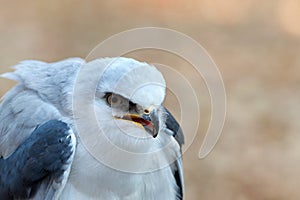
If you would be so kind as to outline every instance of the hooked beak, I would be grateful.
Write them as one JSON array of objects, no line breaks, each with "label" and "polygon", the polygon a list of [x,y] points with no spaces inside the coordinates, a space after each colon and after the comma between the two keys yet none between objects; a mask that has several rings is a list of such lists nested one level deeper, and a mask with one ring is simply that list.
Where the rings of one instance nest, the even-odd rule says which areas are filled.
[{"label": "hooked beak", "polygon": [[144,113],[141,115],[131,114],[127,114],[122,117],[118,117],[116,118],[121,119],[131,121],[140,125],[149,133],[155,138],[158,134],[159,128],[159,120],[157,112],[154,109],[150,112]]}]

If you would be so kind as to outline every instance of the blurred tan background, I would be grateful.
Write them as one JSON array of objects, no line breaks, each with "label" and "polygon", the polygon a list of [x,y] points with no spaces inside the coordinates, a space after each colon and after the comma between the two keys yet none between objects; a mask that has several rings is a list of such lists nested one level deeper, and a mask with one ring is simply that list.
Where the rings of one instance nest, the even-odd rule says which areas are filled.
[{"label": "blurred tan background", "polygon": [[[198,152],[205,133],[210,115],[209,99],[202,80],[193,80],[203,94],[200,107],[202,120],[198,135],[192,145],[184,155],[184,163],[186,190],[186,199],[191,200],[295,200],[300,199],[300,88],[300,0],[189,0],[185,1],[173,0],[154,0],[148,1],[130,0],[92,1],[67,0],[39,1],[30,0],[24,1],[16,1],[0,0],[0,73],[11,71],[9,67],[25,59],[35,59],[47,61],[55,61],[68,57],[78,56],[85,57],[97,44],[113,34],[132,28],[147,26],[158,26],[174,29],[189,35],[205,47],[219,67],[223,77],[227,93],[228,102],[227,118],[221,138],[211,154],[203,160],[198,160]],[[0,94],[1,96],[15,83],[0,78]],[[159,60],[160,54],[151,52],[152,57]],[[162,55],[163,60],[173,56]],[[173,64],[181,63],[174,58]],[[172,103],[167,102],[168,107],[172,107]],[[147,50],[140,57],[147,55]]]}]

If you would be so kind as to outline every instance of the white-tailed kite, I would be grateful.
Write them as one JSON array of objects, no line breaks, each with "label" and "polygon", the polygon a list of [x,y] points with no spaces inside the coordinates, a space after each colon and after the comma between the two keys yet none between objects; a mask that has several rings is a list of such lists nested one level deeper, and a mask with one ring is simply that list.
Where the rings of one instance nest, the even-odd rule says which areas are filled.
[{"label": "white-tailed kite", "polygon": [[[15,80],[19,83],[3,97],[0,107],[0,199],[56,199],[69,200],[77,199],[81,200],[88,199],[128,200],[132,199],[159,200],[168,200],[183,199],[184,188],[181,149],[184,139],[180,126],[172,115],[162,104],[164,100],[166,87],[164,77],[154,66],[131,59],[121,57],[98,59],[87,63],[79,58],[73,58],[53,63],[48,63],[37,61],[24,61],[17,65],[14,72],[3,74],[2,77]],[[104,134],[98,134],[93,127],[86,125],[85,131],[77,129],[76,122],[80,117],[74,115],[74,87],[88,87],[91,76],[100,76],[93,93],[95,97],[86,106],[94,111],[94,116],[99,123]],[[83,142],[87,134],[101,137],[91,141],[91,148],[100,147],[99,158]],[[84,77],[78,78],[82,65],[92,66]],[[116,149],[126,153],[131,152],[135,156],[128,158],[122,154],[113,153]],[[104,142],[108,140],[110,145],[114,148],[108,148]],[[100,75],[95,69],[102,69]],[[152,170],[142,172],[141,168]],[[131,170],[126,171],[127,164]],[[83,93],[79,98],[85,98]],[[83,119],[89,121],[89,116]],[[111,165],[106,163],[118,163]]]}]

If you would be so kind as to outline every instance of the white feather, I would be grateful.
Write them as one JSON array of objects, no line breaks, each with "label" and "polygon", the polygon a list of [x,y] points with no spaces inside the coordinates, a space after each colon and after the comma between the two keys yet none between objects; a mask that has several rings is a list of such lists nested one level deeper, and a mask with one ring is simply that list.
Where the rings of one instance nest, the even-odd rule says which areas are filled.
[{"label": "white feather", "polygon": [[[34,118],[38,116],[42,119],[35,121],[16,143],[21,143],[28,135],[37,123],[43,122],[50,117],[57,117],[68,123],[72,128],[77,137],[77,146],[69,176],[65,177],[65,187],[61,186],[62,192],[59,199],[65,200],[70,199],[107,199],[111,200],[118,199],[138,199],[157,200],[176,199],[178,188],[170,164],[180,158],[180,147],[172,135],[163,133],[166,117],[160,107],[165,97],[166,83],[161,73],[153,66],[127,58],[102,58],[86,64],[84,60],[77,58],[74,58],[54,63],[46,63],[38,61],[24,61],[15,67],[16,71],[1,76],[18,81],[20,85],[4,97],[4,103],[0,106],[5,106],[11,101],[17,101],[13,98],[20,96],[25,100],[35,101],[47,108],[52,109],[51,115],[43,118],[42,111],[30,117]],[[157,138],[150,138],[146,131],[131,122],[116,120],[111,109],[101,97],[106,92],[111,92],[121,95],[144,108],[152,106],[158,108],[161,128]],[[96,90],[96,99],[88,102],[87,108],[94,111],[98,122],[103,130],[102,138],[94,138],[97,128],[84,125],[85,134],[90,140],[89,147],[100,153],[102,157],[101,161],[97,160],[94,155],[90,155],[90,149],[86,148],[82,142],[81,134],[77,131],[73,114],[73,97],[75,84],[79,84],[79,87],[86,88],[86,94],[95,91],[87,86],[95,84],[91,80],[100,75]],[[4,145],[0,151],[4,155],[9,155],[17,146],[8,147]],[[27,109],[29,101],[12,108],[8,112],[19,113],[15,109]],[[77,77],[82,66],[90,66],[89,73],[81,77]],[[13,139],[13,133],[2,133],[3,138],[0,142],[4,143]],[[95,116],[88,116],[83,120],[90,121]],[[137,155],[133,157],[125,152],[132,152]],[[108,145],[105,139],[109,140],[114,145]],[[119,154],[118,149],[123,149],[124,154]],[[29,117],[29,110],[24,113]],[[82,93],[82,98],[85,98],[85,93]],[[110,168],[117,165],[117,169]],[[20,95],[21,90],[25,95]]]}]

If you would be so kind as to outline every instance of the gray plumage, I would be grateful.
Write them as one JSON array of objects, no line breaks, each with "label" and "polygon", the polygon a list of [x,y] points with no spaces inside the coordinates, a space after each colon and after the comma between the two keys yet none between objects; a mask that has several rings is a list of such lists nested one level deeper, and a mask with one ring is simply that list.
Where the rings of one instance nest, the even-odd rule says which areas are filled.
[{"label": "gray plumage", "polygon": [[[50,122],[59,128],[59,122],[64,122],[68,128],[65,137],[71,138],[65,146],[65,152],[69,153],[59,168],[64,170],[57,176],[46,175],[37,185],[37,190],[32,199],[68,199],[76,197],[78,199],[182,199],[184,190],[181,154],[181,146],[184,141],[183,135],[179,125],[169,111],[161,106],[165,94],[164,90],[143,90],[137,95],[132,97],[128,96],[128,89],[145,79],[152,81],[157,79],[164,85],[164,80],[158,71],[150,65],[126,58],[118,58],[116,62],[101,75],[97,91],[101,97],[98,103],[100,112],[96,114],[102,117],[109,117],[105,112],[109,107],[102,98],[109,93],[115,93],[112,89],[113,85],[122,74],[129,73],[123,85],[116,93],[131,102],[135,106],[139,105],[145,109],[151,104],[156,104],[160,126],[158,138],[153,140],[156,146],[168,141],[172,144],[170,148],[171,156],[174,161],[168,167],[161,168],[155,171],[143,174],[134,174],[117,171],[96,161],[83,146],[80,141],[73,119],[72,98],[76,75],[85,61],[78,58],[71,58],[60,62],[48,63],[37,61],[24,61],[14,67],[16,71],[12,73],[3,74],[2,77],[15,80],[19,83],[3,97],[0,106],[0,154],[3,158],[0,163],[0,170],[14,154],[24,154],[18,151],[18,147],[25,145],[24,149],[31,148],[28,141],[35,141],[36,134],[34,131],[39,124],[41,128],[37,131],[44,132],[50,132],[47,128]],[[128,137],[114,130],[114,125],[109,123],[106,130],[113,130],[109,137],[118,143],[132,147],[135,143],[130,139],[124,144],[124,140],[120,141],[120,138]],[[111,62],[112,58],[98,59],[96,63],[105,66]],[[141,73],[132,75],[129,72],[140,68],[145,71],[145,75]],[[130,130],[135,127],[132,123],[124,122],[124,127]],[[138,134],[147,132],[136,127]],[[3,184],[9,184],[2,180]]]}]

